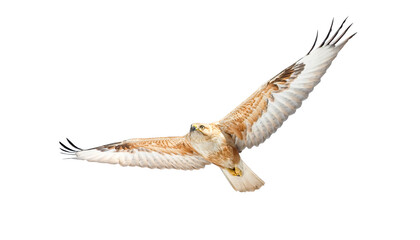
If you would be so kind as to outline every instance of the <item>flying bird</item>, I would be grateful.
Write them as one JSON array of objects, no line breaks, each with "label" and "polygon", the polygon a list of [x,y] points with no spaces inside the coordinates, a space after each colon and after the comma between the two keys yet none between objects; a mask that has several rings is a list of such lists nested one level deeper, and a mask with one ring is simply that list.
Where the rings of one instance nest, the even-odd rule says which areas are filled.
[{"label": "flying bird", "polygon": [[264,181],[255,174],[245,163],[241,158],[240,153],[246,148],[251,148],[262,143],[272,135],[300,106],[317,84],[339,52],[344,46],[356,33],[351,35],[340,42],[351,26],[351,24],[344,29],[346,18],[331,37],[334,21],[333,19],[327,35],[320,45],[315,48],[318,37],[318,32],[311,50],[303,57],[266,82],[255,92],[221,120],[211,123],[193,123],[187,135],[176,137],[142,138],[136,138],[88,149],[80,149],[67,138],[67,144],[60,143],[62,153],[70,155],[74,158],[87,161],[153,168],[181,169],[185,170],[200,169],[211,163],[219,167],[234,189],[241,192],[254,191],[264,185]]}]

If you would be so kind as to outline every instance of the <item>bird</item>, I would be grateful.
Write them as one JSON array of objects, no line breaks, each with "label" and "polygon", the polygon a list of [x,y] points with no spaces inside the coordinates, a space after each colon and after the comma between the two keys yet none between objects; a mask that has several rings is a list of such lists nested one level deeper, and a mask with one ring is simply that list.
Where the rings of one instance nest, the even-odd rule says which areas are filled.
[{"label": "bird", "polygon": [[87,149],[80,148],[67,138],[67,143],[59,142],[61,153],[71,155],[71,158],[93,162],[116,164],[124,166],[136,166],[149,168],[190,170],[203,168],[209,164],[213,164],[220,168],[234,190],[241,192],[252,192],[262,187],[266,183],[252,171],[245,163],[240,154],[245,149],[260,145],[274,133],[297,110],[319,82],[339,52],[356,33],[351,35],[340,41],[353,24],[343,28],[347,19],[346,17],[334,34],[330,36],[334,23],[333,18],[328,33],[319,46],[315,48],[318,38],[318,30],[313,44],[308,53],[265,83],[238,106],[219,121],[208,123],[192,123],[188,132],[185,136],[147,138],[135,138]]}]

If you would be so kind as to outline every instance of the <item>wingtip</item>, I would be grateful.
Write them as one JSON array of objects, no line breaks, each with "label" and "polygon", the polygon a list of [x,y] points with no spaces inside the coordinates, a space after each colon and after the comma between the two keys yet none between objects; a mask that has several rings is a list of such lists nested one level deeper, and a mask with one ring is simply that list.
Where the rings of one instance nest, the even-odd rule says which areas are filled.
[{"label": "wingtip", "polygon": [[356,32],[349,37],[347,38],[350,39],[358,33]]},{"label": "wingtip", "polygon": [[63,142],[59,141],[60,149],[62,154],[71,155],[73,155],[80,151],[82,151],[84,150],[80,148],[75,145],[67,138],[66,139],[68,143],[69,144],[64,144]]},{"label": "wingtip", "polygon": [[305,55],[309,55],[311,53],[315,46],[317,42],[318,36],[319,31],[317,29],[316,37],[314,42],[311,48],[307,54]]},{"label": "wingtip", "polygon": [[334,18],[333,18],[331,23],[330,28],[324,40],[319,47],[319,48],[324,46],[324,45],[328,38],[332,30],[334,23]]},{"label": "wingtip", "polygon": [[342,38],[347,32],[353,24],[352,22],[344,31],[338,38],[338,39],[335,40],[332,44],[332,45],[336,45]]},{"label": "wingtip", "polygon": [[[347,28],[346,26],[346,28],[340,36],[338,38],[337,36],[341,31],[341,30],[348,19],[349,17],[348,15],[342,22],[338,29],[336,31],[334,35],[327,41],[326,45],[331,45],[333,46],[338,43],[341,39],[346,33],[353,24],[352,22]],[[346,41],[351,38],[354,34],[353,35],[346,39]]]},{"label": "wingtip", "polygon": [[67,138],[66,139],[71,146],[81,151],[82,151],[84,150],[78,147],[74,144]]}]

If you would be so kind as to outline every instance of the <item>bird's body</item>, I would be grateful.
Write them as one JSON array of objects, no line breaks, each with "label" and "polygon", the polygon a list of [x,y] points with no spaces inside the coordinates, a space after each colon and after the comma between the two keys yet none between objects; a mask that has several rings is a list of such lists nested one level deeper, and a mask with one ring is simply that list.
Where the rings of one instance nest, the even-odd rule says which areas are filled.
[{"label": "bird's body", "polygon": [[80,149],[68,140],[69,146],[59,142],[63,147],[62,151],[66,154],[75,155],[75,158],[89,161],[119,164],[125,166],[136,166],[152,168],[195,169],[201,168],[210,163],[214,164],[220,168],[235,190],[240,191],[253,191],[265,184],[244,162],[240,156],[240,152],[246,148],[257,146],[269,138],[296,109],[300,107],[303,101],[318,83],[338,53],[354,34],[347,38],[341,44],[335,45],[344,35],[351,25],[337,38],[345,20],[334,35],[329,39],[332,27],[327,36],[320,46],[312,51],[315,44],[307,55],[290,66],[265,83],[253,94],[224,118],[219,121],[208,124],[195,123],[191,125],[189,133],[182,137],[146,138],[131,139],[86,150]]},{"label": "bird's body", "polygon": [[239,153],[233,145],[233,141],[229,136],[224,134],[217,125],[218,124],[193,124],[189,134],[187,134],[187,138],[192,146],[203,158],[212,163],[220,167],[228,168],[232,168],[239,163]]}]

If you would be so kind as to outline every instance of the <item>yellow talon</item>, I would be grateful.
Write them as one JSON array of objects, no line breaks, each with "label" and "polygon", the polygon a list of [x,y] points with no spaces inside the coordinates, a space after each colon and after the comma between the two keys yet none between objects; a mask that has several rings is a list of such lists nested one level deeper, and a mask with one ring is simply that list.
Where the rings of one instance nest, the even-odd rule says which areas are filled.
[{"label": "yellow talon", "polygon": [[242,171],[238,168],[235,167],[235,170],[236,176],[242,176]]},{"label": "yellow talon", "polygon": [[242,176],[242,172],[238,167],[237,169],[236,167],[232,169],[230,168],[227,169],[229,173],[233,175],[234,176]]},{"label": "yellow talon", "polygon": [[227,168],[228,171],[231,175],[236,176],[236,174],[234,170],[235,169]]}]

